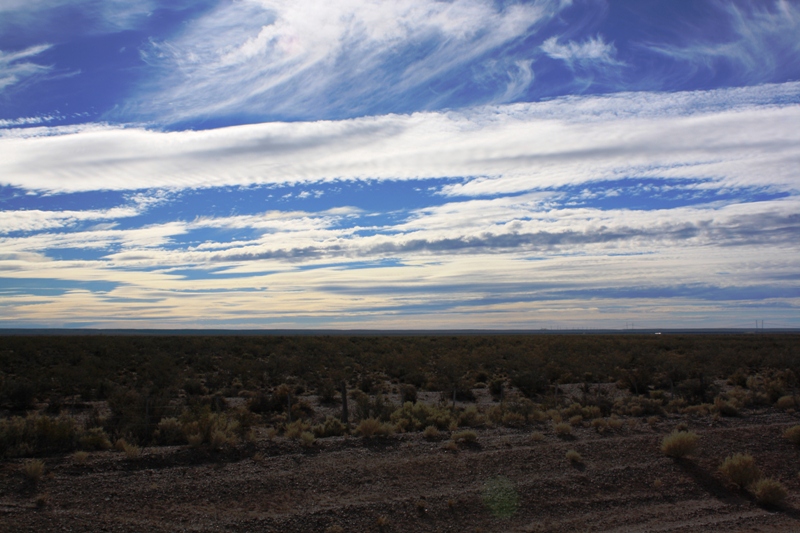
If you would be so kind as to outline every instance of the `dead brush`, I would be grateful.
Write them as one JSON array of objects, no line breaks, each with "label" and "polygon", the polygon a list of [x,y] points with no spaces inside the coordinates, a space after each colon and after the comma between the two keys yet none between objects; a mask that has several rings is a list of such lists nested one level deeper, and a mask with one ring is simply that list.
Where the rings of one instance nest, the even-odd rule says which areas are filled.
[{"label": "dead brush", "polygon": [[439,440],[441,436],[441,432],[434,426],[430,425],[432,426],[427,426],[423,432],[423,436],[426,440],[431,441]]},{"label": "dead brush", "polygon": [[477,442],[477,435],[474,431],[468,430],[457,432],[452,435],[452,440],[457,443],[462,443],[469,444]]},{"label": "dead brush", "polygon": [[661,446],[661,451],[666,455],[675,458],[682,458],[692,453],[697,449],[699,437],[694,432],[680,431],[675,431],[663,439]]},{"label": "dead brush", "polygon": [[761,478],[761,473],[756,465],[753,457],[748,454],[737,453],[729,456],[723,461],[718,470],[726,479],[740,488],[743,489],[749,486]]},{"label": "dead brush", "polygon": [[579,452],[573,449],[571,449],[566,452],[565,456],[568,461],[573,465],[579,465],[583,464],[583,459]]},{"label": "dead brush", "polygon": [[796,425],[789,428],[784,432],[784,437],[788,439],[792,443],[796,445],[800,445],[800,425]]},{"label": "dead brush", "polygon": [[32,459],[25,462],[22,467],[22,472],[28,480],[34,483],[38,482],[44,474],[45,468],[45,464],[42,460],[36,459]]},{"label": "dead brush", "polygon": [[781,482],[771,478],[763,478],[754,483],[749,489],[758,502],[763,505],[774,506],[779,505],[786,498],[788,494],[785,488]]},{"label": "dead brush", "polygon": [[555,433],[559,438],[566,439],[571,438],[573,435],[572,431],[572,427],[569,423],[562,422],[554,424],[553,429]]}]

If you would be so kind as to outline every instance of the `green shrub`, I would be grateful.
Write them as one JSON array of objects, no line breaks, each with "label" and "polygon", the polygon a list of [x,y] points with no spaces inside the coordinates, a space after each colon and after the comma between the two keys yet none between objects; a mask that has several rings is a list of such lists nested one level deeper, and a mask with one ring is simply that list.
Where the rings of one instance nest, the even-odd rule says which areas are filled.
[{"label": "green shrub", "polygon": [[762,478],[751,485],[750,490],[758,502],[765,505],[778,505],[786,498],[787,492],[783,484],[778,481],[771,478]]},{"label": "green shrub", "polygon": [[719,467],[719,472],[731,482],[742,488],[746,488],[761,477],[761,473],[756,465],[753,457],[748,454],[738,453],[726,458]]},{"label": "green shrub", "polygon": [[675,431],[663,439],[661,446],[662,452],[666,455],[675,458],[682,458],[692,453],[697,449],[699,437],[693,432],[679,431]]}]

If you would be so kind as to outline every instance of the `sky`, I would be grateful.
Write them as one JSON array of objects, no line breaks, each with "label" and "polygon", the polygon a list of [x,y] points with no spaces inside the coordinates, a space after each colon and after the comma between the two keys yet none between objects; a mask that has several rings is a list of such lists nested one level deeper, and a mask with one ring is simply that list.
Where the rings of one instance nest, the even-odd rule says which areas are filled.
[{"label": "sky", "polygon": [[333,0],[0,0],[0,328],[431,329],[713,328],[800,328],[800,0],[657,0]]}]

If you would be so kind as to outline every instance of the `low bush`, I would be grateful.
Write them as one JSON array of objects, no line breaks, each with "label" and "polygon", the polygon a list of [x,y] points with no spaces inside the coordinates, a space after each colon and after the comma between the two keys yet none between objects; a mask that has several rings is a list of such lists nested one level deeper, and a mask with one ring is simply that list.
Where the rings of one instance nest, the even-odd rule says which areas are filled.
[{"label": "low bush", "polygon": [[452,440],[457,443],[461,442],[468,443],[473,443],[477,441],[477,435],[474,431],[468,430],[457,432],[452,435]]},{"label": "low bush", "polygon": [[403,406],[395,410],[390,417],[391,421],[399,431],[419,431],[431,425],[436,427],[441,430],[448,429],[453,420],[449,410],[419,402],[415,404],[407,401]]},{"label": "low bush", "polygon": [[355,431],[356,434],[365,438],[370,438],[378,436],[384,437],[393,434],[394,428],[390,423],[383,423],[379,420],[375,418],[366,418],[360,422]]},{"label": "low bush", "polygon": [[97,428],[92,428],[82,435],[79,440],[81,448],[85,450],[107,450],[112,447],[111,443],[106,433],[102,428],[96,427]]},{"label": "low bush", "polygon": [[692,453],[697,449],[699,437],[694,432],[680,431],[675,431],[663,439],[661,446],[661,451],[666,455],[675,458],[682,458]]},{"label": "low bush", "polygon": [[756,465],[753,457],[748,454],[737,453],[726,458],[719,467],[719,472],[728,480],[741,488],[746,488],[761,477],[761,473]]},{"label": "low bush", "polygon": [[78,451],[73,454],[73,459],[76,464],[81,465],[85,464],[88,458],[89,454],[88,452],[84,451]]},{"label": "low bush", "polygon": [[316,440],[314,434],[308,431],[305,431],[300,434],[300,439],[299,437],[300,442],[303,447],[311,447],[315,444]]},{"label": "low bush", "polygon": [[762,478],[754,483],[750,488],[750,490],[758,502],[764,505],[779,505],[787,496],[787,492],[783,484],[778,481],[771,478]]},{"label": "low bush", "polygon": [[184,444],[187,442],[185,433],[184,433],[182,424],[176,418],[171,417],[167,418],[163,418],[158,424],[157,429],[154,434],[154,439],[158,444],[167,446]]},{"label": "low bush", "polygon": [[423,436],[426,440],[433,441],[437,440],[441,437],[441,432],[434,426],[427,426],[423,432]]},{"label": "low bush", "polygon": [[789,409],[796,408],[797,406],[794,396],[786,395],[781,397],[776,401],[775,406],[780,409]]},{"label": "low bush", "polygon": [[347,429],[344,423],[338,418],[328,416],[323,424],[318,424],[312,427],[311,429],[315,437],[321,438],[337,436],[341,436],[346,433]]},{"label": "low bush", "polygon": [[791,442],[796,445],[800,445],[800,425],[796,425],[790,428],[789,428],[784,432],[784,436]]},{"label": "low bush", "polygon": [[16,457],[28,455],[70,451],[75,449],[80,433],[78,425],[72,417],[65,415],[51,417],[44,415],[31,414],[26,417],[13,417],[9,419],[0,419],[0,457]]},{"label": "low bush", "polygon": [[486,420],[484,415],[478,411],[477,406],[471,405],[459,414],[458,419],[458,427],[479,427],[485,425]]},{"label": "low bush", "polygon": [[554,424],[553,428],[556,435],[561,438],[568,438],[572,436],[572,427],[569,423],[562,422]]},{"label": "low bush", "polygon": [[573,449],[571,449],[566,452],[565,456],[568,461],[573,464],[583,464],[583,459],[579,452]]},{"label": "low bush", "polygon": [[43,476],[45,468],[45,463],[41,460],[34,459],[26,461],[23,465],[22,470],[27,479],[31,481],[36,482]]}]

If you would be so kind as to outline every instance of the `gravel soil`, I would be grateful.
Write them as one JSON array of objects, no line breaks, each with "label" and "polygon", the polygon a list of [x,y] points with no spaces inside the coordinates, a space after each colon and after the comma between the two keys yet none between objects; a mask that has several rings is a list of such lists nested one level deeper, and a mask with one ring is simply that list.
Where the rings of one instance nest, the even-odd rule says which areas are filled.
[{"label": "gravel soil", "polygon": [[[588,425],[575,428],[573,439],[559,439],[548,424],[522,429],[477,429],[478,441],[447,450],[448,440],[428,442],[419,433],[372,439],[349,436],[320,439],[309,449],[292,440],[259,434],[255,441],[219,450],[184,447],[145,448],[135,460],[115,451],[91,453],[82,465],[72,455],[45,458],[46,474],[37,482],[28,481],[21,471],[22,459],[0,463],[0,532],[92,531],[137,532],[159,531],[290,532],[332,531],[420,532],[427,531],[537,531],[696,532],[800,531],[800,449],[781,436],[784,430],[800,421],[799,415],[769,410],[734,418],[696,418],[662,417],[650,424],[639,418],[629,418],[621,428],[599,434]],[[727,484],[716,471],[723,458],[735,452],[749,452],[765,474],[783,482],[790,495],[780,507],[760,507],[749,494]],[[660,441],[682,420],[701,437],[697,453],[680,461],[661,454]],[[582,462],[569,462],[564,455],[573,448],[582,456]],[[539,440],[531,436],[537,431],[544,437]]]}]

